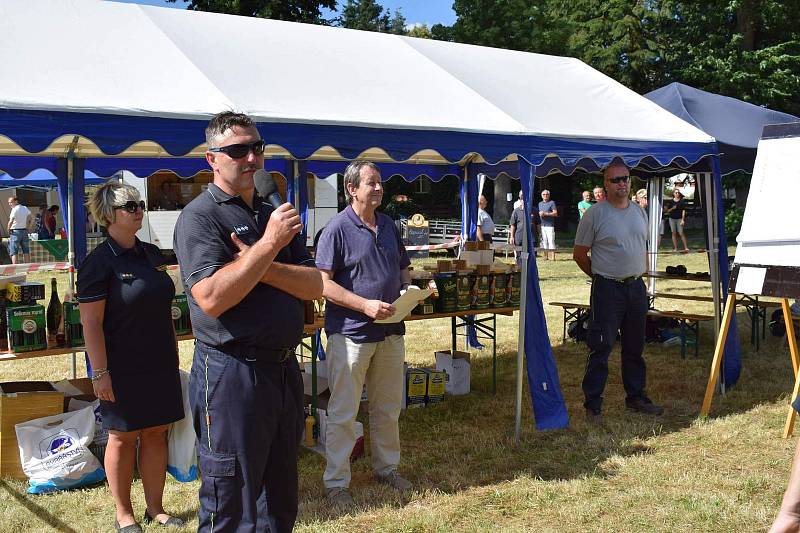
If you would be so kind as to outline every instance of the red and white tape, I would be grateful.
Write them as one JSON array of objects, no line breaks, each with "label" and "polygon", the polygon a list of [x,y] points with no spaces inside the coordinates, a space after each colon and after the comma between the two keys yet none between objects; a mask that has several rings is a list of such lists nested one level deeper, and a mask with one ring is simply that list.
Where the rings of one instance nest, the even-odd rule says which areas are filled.
[{"label": "red and white tape", "polygon": [[23,273],[31,273],[43,271],[70,271],[70,266],[68,262],[54,262],[52,263],[45,263],[37,264],[33,263],[29,264],[16,264],[0,266],[0,275],[11,275]]},{"label": "red and white tape", "polygon": [[445,249],[457,247],[459,245],[459,241],[453,241],[448,243],[432,245],[406,246],[404,248],[408,251],[434,250],[439,249]]}]

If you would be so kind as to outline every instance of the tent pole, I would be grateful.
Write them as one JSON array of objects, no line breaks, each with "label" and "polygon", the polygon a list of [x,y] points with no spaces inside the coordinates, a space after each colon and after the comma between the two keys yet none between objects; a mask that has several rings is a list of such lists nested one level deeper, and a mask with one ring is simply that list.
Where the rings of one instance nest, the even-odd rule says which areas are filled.
[{"label": "tent pole", "polygon": [[299,161],[295,159],[292,160],[293,168],[293,193],[294,198],[290,201],[296,209],[299,205]]},{"label": "tent pole", "polygon": [[[722,322],[722,306],[721,285],[719,265],[719,229],[717,221],[718,206],[714,192],[713,174],[709,172],[702,173],[704,185],[704,195],[706,199],[706,215],[707,231],[709,242],[707,242],[709,267],[714,305],[714,340],[716,344]],[[724,395],[724,381],[720,380],[720,390]]]},{"label": "tent pole", "polygon": [[[663,208],[662,193],[664,186],[664,177],[658,177],[647,180],[648,213],[649,225],[649,235],[647,265],[648,270],[653,272],[657,270],[661,220]],[[656,278],[649,278],[648,289],[651,295],[656,293]]]},{"label": "tent pole", "polygon": [[[78,136],[74,136],[67,153],[67,182],[68,186],[67,197],[68,259],[69,285],[70,292],[74,295],[75,279],[75,273],[74,262],[75,258],[74,245],[74,236],[75,232],[73,212],[74,170],[74,162],[75,152],[78,141]],[[72,378],[77,379],[77,369],[76,352],[72,352]]]},{"label": "tent pole", "polygon": [[[518,333],[518,345],[516,367],[515,412],[515,431],[514,435],[515,443],[519,444],[521,432],[521,418],[523,387],[523,375],[525,340],[525,321],[527,293],[527,277],[530,246],[528,236],[529,231],[526,225],[526,229],[523,233],[523,248],[521,255],[523,268],[521,273],[520,292],[520,303]],[[526,208],[524,213],[526,218],[531,211],[530,198],[532,196],[533,184],[529,180],[529,195],[523,199]],[[531,167],[531,175],[524,177],[520,176],[520,179],[525,179],[532,180],[532,176],[535,172],[534,167]],[[530,221],[526,221],[529,225]]]}]

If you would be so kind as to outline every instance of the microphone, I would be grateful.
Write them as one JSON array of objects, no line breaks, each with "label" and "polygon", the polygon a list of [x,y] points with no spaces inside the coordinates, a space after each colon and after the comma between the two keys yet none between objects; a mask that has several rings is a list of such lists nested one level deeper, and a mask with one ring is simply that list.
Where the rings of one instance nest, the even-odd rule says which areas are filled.
[{"label": "microphone", "polygon": [[269,172],[263,169],[259,169],[254,174],[254,182],[255,188],[259,196],[270,203],[275,208],[277,208],[284,203],[277,189],[277,187]]}]

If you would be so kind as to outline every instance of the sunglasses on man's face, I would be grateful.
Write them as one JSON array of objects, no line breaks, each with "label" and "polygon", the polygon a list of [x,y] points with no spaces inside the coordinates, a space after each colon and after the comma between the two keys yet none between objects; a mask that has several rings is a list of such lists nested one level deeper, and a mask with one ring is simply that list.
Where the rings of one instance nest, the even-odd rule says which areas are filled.
[{"label": "sunglasses on man's face", "polygon": [[217,153],[224,153],[234,159],[239,159],[247,156],[250,151],[252,151],[254,155],[258,156],[263,154],[265,149],[265,142],[262,140],[257,140],[252,143],[246,144],[236,144],[220,147],[209,148],[207,151]]},{"label": "sunglasses on man's face", "polygon": [[627,183],[629,180],[630,176],[626,175],[627,176],[619,176],[612,178],[609,179],[610,182],[616,184],[623,183]]},{"label": "sunglasses on man's face", "polygon": [[131,200],[122,205],[113,207],[116,209],[122,209],[129,213],[133,214],[136,213],[137,209],[145,210],[145,205],[146,205],[144,201],[135,201]]}]

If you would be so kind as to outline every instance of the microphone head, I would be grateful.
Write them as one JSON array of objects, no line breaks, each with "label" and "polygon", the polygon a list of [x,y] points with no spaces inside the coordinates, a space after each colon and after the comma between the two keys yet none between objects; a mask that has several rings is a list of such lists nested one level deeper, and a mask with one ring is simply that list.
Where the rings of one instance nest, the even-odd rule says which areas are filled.
[{"label": "microphone head", "polygon": [[263,169],[258,169],[254,174],[254,183],[256,191],[262,199],[268,199],[270,195],[278,192],[277,187],[270,173]]}]

